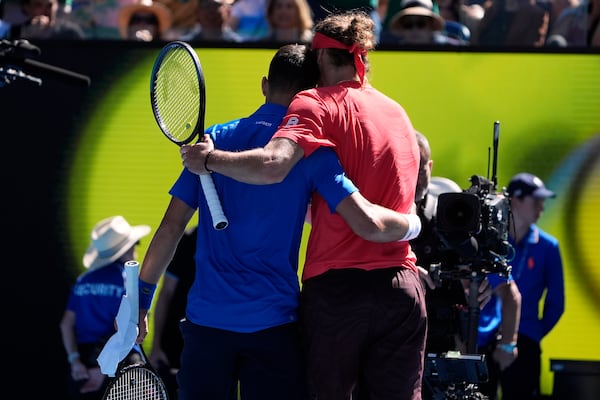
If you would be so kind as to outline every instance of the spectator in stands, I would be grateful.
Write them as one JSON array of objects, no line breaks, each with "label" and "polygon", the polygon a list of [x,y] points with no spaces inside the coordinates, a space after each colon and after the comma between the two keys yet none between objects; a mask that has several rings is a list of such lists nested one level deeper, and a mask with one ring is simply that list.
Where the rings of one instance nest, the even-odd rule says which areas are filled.
[{"label": "spectator in stands", "polygon": [[338,13],[346,11],[355,10],[363,11],[369,15],[375,24],[375,31],[376,39],[379,40],[382,26],[381,21],[382,12],[387,6],[389,0],[308,0],[309,5],[312,10],[315,23],[321,20],[326,16],[332,13]]},{"label": "spectator in stands", "polygon": [[[399,12],[404,5],[402,0],[390,0],[382,2],[385,3],[382,8],[380,5],[380,14],[382,19],[381,26],[381,31],[389,30],[390,23],[392,18]],[[439,10],[437,6],[437,2],[433,2],[433,11],[439,14]]]},{"label": "spectator in stands", "polygon": [[484,15],[477,29],[472,33],[472,45],[502,47],[506,46],[515,47],[542,47],[545,43],[549,21],[549,12],[540,6],[533,0],[491,0],[486,6]]},{"label": "spectator in stands", "polygon": [[476,3],[465,4],[467,0],[437,0],[437,5],[438,11],[441,17],[446,21],[455,21],[463,23],[471,30],[477,25],[484,14],[484,9],[480,4]]},{"label": "spectator in stands", "polygon": [[564,9],[558,17],[554,24],[551,34],[552,37],[560,37],[564,39],[566,46],[573,47],[600,47],[600,0],[582,0],[581,4]]},{"label": "spectator in stands", "polygon": [[162,35],[170,28],[172,21],[171,11],[165,6],[159,3],[154,3],[150,0],[143,0],[140,3],[123,7],[119,14],[119,29],[121,38],[126,40],[143,41],[148,42],[162,40]]},{"label": "spectator in stands", "polygon": [[266,16],[269,27],[269,33],[263,40],[281,43],[311,43],[313,34],[312,33],[313,21],[310,8],[306,0],[267,0]]},{"label": "spectator in stands", "polygon": [[182,37],[182,40],[193,42],[194,41],[213,41],[236,42],[241,42],[242,38],[229,26],[229,22],[231,14],[232,0],[198,0],[196,11],[196,24],[188,34]]},{"label": "spectator in stands", "polygon": [[196,17],[195,13],[199,0],[153,0],[164,5],[171,11],[172,21],[171,28],[163,33],[162,38],[166,40],[177,40],[189,33],[196,23]]},{"label": "spectator in stands", "polygon": [[581,3],[581,0],[536,0],[536,4],[537,4],[544,9],[549,12],[549,18],[546,41],[546,46],[553,46],[562,47],[567,45],[562,43],[561,44],[561,39],[557,36],[552,38],[551,35],[554,29],[554,26],[559,15],[566,9],[571,7],[575,7]]},{"label": "spectator in stands", "polygon": [[84,33],[82,27],[71,21],[57,17],[58,7],[58,0],[20,0],[21,11],[27,19],[22,23],[11,26],[10,37],[13,39],[84,39]]},{"label": "spectator in stands", "polygon": [[128,5],[138,4],[139,0],[113,0],[107,1],[91,0],[69,0],[69,6],[65,6],[64,13],[66,17],[77,23],[83,28],[86,38],[90,39],[117,40],[121,39],[119,29],[119,14],[122,8]]},{"label": "spectator in stands", "polygon": [[590,0],[588,31],[588,36],[587,34],[588,42],[588,46],[597,48],[600,47],[600,1],[596,0]]},{"label": "spectator in stands", "polygon": [[380,44],[387,44],[427,45],[436,44],[449,44],[456,45],[463,44],[460,40],[443,35],[444,25],[444,19],[433,10],[433,4],[431,0],[403,0],[401,9],[396,14],[390,21],[389,28],[384,30],[381,35]]},{"label": "spectator in stands", "polygon": [[437,3],[439,15],[445,20],[445,23],[443,32],[448,36],[459,40],[466,44],[470,42],[471,31],[476,28],[484,14],[484,10],[482,6],[478,4],[465,4],[465,0],[438,0]]},{"label": "spectator in stands", "polygon": [[255,41],[264,38],[268,33],[269,27],[267,21],[266,14],[267,0],[235,0],[231,8],[231,16],[229,20],[229,25],[236,33],[240,35],[243,41]]},{"label": "spectator in stands", "polygon": [[8,37],[10,32],[10,27],[11,27],[10,23],[9,23],[3,19],[4,17],[4,8],[5,2],[2,0],[0,0],[0,39],[4,39]]}]

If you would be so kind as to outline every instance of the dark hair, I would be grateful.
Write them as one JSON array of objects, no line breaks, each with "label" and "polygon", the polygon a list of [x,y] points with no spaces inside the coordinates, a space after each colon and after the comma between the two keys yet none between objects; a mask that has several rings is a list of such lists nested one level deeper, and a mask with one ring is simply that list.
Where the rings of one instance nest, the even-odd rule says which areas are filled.
[{"label": "dark hair", "polygon": [[301,44],[289,44],[281,47],[272,59],[269,67],[268,78],[271,90],[278,91],[291,91],[296,92],[315,87],[319,79],[319,70],[315,54],[308,46]]}]

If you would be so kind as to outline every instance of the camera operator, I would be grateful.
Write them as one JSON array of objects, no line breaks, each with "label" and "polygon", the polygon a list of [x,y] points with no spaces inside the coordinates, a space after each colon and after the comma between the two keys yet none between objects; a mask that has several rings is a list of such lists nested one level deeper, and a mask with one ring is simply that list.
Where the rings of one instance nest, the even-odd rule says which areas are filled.
[{"label": "camera operator", "polygon": [[[465,353],[467,337],[468,303],[470,284],[468,277],[468,265],[463,265],[459,252],[440,245],[440,241],[435,229],[438,196],[443,193],[462,191],[456,183],[446,178],[431,178],[432,165],[431,150],[427,139],[421,132],[416,132],[421,155],[421,159],[416,197],[417,211],[422,221],[421,234],[411,242],[411,246],[417,257],[417,262],[420,274],[427,287],[426,302],[429,320],[426,353],[442,354],[454,349]],[[487,309],[497,311],[500,318],[495,318],[487,328],[492,328],[487,333],[493,333],[494,343],[499,330],[510,333],[499,340],[510,343],[515,340],[520,308],[520,297],[515,285],[509,283],[498,274],[481,277],[477,300],[482,311]],[[488,357],[488,370],[495,374],[487,391],[491,399],[495,399],[495,389],[498,381],[498,371],[505,368],[513,361],[517,354],[515,348],[511,353],[497,351],[490,347]],[[423,400],[439,399],[447,390],[425,373],[423,387]],[[430,275],[432,265],[443,265],[441,271],[451,269],[455,274],[446,275],[450,278],[438,279],[440,275]],[[480,393],[472,393],[472,398],[482,398]]]},{"label": "camera operator", "polygon": [[[415,201],[417,206],[417,213],[420,217],[422,222],[422,229],[420,235],[411,242],[411,246],[417,257],[417,264],[421,278],[427,288],[426,299],[426,304],[428,315],[428,332],[426,344],[426,354],[434,353],[439,354],[462,349],[461,321],[467,307],[466,289],[470,286],[457,279],[445,279],[440,281],[436,276],[430,273],[431,266],[439,263],[443,258],[459,262],[452,252],[440,252],[434,225],[438,194],[445,192],[461,192],[460,187],[454,182],[445,178],[431,178],[433,163],[431,156],[431,149],[427,139],[421,132],[416,132],[417,140],[420,151],[420,164]],[[424,400],[437,399],[444,395],[446,388],[425,372],[423,380],[422,395]],[[479,300],[482,307],[488,301],[491,295],[491,291],[485,279],[480,286]]]},{"label": "camera operator", "polygon": [[[441,279],[436,276],[432,266],[438,264],[442,257],[447,264],[455,256],[451,253],[443,254],[439,251],[430,252],[436,240],[432,222],[428,217],[431,206],[437,203],[437,194],[453,191],[456,186],[454,182],[448,179],[435,177],[429,185],[429,189],[422,203],[418,203],[417,213],[422,219],[422,231],[418,238],[411,241],[411,246],[416,254],[420,276],[427,286],[426,301],[429,321],[426,353],[442,353],[453,350],[460,350],[462,342],[461,327],[462,314],[467,311],[467,303],[469,284],[458,277],[454,279]],[[482,306],[490,300],[491,292],[487,280],[483,280],[480,289],[480,301]],[[458,260],[454,260],[457,267]]]}]

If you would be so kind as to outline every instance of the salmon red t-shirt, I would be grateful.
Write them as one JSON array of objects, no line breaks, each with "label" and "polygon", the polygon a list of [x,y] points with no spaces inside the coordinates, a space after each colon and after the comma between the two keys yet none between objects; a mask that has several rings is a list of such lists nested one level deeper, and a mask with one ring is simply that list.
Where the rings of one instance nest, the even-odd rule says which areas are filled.
[{"label": "salmon red t-shirt", "polygon": [[[301,92],[294,98],[282,123],[274,137],[288,138],[303,148],[305,158],[321,145],[334,148],[347,175],[369,201],[402,213],[409,213],[414,200],[419,164],[419,150],[412,124],[405,110],[395,101],[369,85],[361,87],[360,82],[348,81],[332,86],[321,87]],[[319,275],[330,269],[357,268],[368,270],[397,266],[414,269],[416,260],[408,242],[373,243],[358,237],[338,214],[332,214],[321,197],[315,193],[312,198],[312,226],[303,274],[303,280]]]}]

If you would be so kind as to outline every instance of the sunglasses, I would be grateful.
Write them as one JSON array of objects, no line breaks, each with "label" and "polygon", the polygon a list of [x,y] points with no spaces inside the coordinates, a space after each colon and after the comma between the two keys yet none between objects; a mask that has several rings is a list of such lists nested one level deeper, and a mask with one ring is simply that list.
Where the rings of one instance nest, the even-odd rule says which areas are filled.
[{"label": "sunglasses", "polygon": [[420,16],[405,16],[400,22],[401,27],[405,30],[418,29],[423,29],[429,26],[429,22],[430,22],[429,18]]}]

